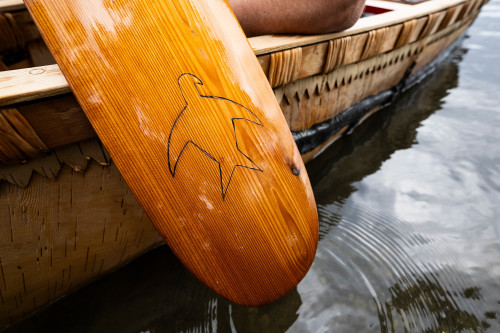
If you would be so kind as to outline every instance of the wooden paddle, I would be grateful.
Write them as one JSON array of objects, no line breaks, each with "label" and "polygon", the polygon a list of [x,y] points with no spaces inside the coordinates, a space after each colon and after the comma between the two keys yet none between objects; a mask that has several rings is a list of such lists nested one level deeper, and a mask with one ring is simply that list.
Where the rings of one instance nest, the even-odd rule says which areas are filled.
[{"label": "wooden paddle", "polygon": [[235,303],[246,305],[261,305],[275,300],[296,286],[310,268],[317,247],[318,226],[315,202],[303,162],[270,87],[246,39],[226,2],[219,0],[188,1],[102,0],[26,0],[27,6],[83,109],[140,204],[183,264],[211,289]]}]

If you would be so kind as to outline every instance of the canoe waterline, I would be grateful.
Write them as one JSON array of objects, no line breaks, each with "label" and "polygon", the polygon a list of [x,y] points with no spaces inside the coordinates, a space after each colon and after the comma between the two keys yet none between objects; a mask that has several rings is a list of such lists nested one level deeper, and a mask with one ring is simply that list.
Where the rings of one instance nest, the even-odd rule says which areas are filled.
[{"label": "canoe waterline", "polygon": [[[6,163],[2,168],[1,203],[3,216],[0,235],[0,327],[10,323],[39,307],[104,274],[163,242],[135,200],[99,142],[55,65],[0,73],[0,85],[11,80],[36,88],[20,94],[6,94],[7,89],[1,89],[0,104],[4,136],[2,140],[2,160]],[[390,89],[400,83],[410,69],[412,74],[418,73],[461,35],[472,22],[484,1],[454,1],[440,2],[440,8],[435,1],[412,6],[411,14],[399,15],[390,12],[363,19],[353,28],[341,33],[321,36],[285,37],[266,36],[249,39],[272,86],[291,129],[299,142],[312,127],[324,124],[338,116],[346,109],[368,97]],[[363,117],[364,113],[355,117],[317,146],[309,144],[303,151],[305,160],[312,158],[320,150]],[[420,14],[414,9],[426,5]],[[25,160],[29,162],[9,164]]]}]

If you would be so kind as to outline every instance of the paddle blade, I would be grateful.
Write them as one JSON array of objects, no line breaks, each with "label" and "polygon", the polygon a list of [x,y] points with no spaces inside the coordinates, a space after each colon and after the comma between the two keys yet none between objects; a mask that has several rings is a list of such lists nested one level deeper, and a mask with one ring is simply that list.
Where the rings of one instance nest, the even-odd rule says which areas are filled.
[{"label": "paddle blade", "polygon": [[261,305],[277,299],[296,286],[308,270],[314,258],[318,235],[316,206],[305,168],[275,97],[246,39],[226,2],[214,0],[193,1],[57,0],[26,0],[27,6],[83,109],[136,198],[171,248],[187,268],[215,292],[238,304]]}]

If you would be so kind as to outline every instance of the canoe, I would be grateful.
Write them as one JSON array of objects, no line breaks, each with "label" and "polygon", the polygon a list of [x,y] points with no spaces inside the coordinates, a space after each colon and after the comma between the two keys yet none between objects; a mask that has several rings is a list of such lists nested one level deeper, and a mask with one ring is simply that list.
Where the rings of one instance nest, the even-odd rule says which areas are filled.
[{"label": "canoe", "polygon": [[[0,215],[0,328],[5,326],[83,285],[113,270],[164,242],[138,204],[94,132],[41,38],[23,4],[18,0],[2,0],[0,4],[0,71],[0,171]],[[358,124],[375,111],[388,104],[401,92],[419,83],[433,68],[472,23],[486,0],[432,0],[415,2],[368,0],[364,16],[352,28],[338,33],[309,36],[261,36],[248,39],[272,87],[304,160],[308,162],[335,140]]]}]

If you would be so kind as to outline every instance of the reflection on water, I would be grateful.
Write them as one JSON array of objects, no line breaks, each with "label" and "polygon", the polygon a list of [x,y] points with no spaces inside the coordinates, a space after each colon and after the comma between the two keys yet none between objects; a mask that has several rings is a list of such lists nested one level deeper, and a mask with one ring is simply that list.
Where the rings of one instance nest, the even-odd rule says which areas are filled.
[{"label": "reflection on water", "polygon": [[[498,305],[485,303],[484,290],[465,269],[461,258],[441,243],[442,238],[420,233],[411,223],[401,221],[396,217],[360,204],[351,199],[343,203],[334,203],[320,208],[321,223],[332,224],[331,231],[323,237],[316,261],[307,279],[311,286],[299,285],[299,292],[303,301],[301,312],[312,306],[322,309],[318,314],[311,308],[312,317],[307,318],[307,331],[362,332],[367,331],[396,332],[410,331],[427,332],[455,332],[465,330],[481,332],[496,323],[489,322],[492,313],[498,314]],[[319,315],[323,311],[324,319]],[[497,293],[496,300],[500,300]]]},{"label": "reflection on water", "polygon": [[294,291],[278,302],[262,308],[246,308],[233,305],[211,293],[188,273],[166,247],[158,248],[113,274],[71,295],[6,331],[13,332],[285,332],[500,332],[500,130],[500,43],[499,34],[500,0],[492,0],[483,10],[458,51],[427,80],[424,87],[410,92],[399,98],[393,106],[374,115],[348,136],[338,141],[308,166],[319,208],[321,238],[316,258],[310,272]]}]

